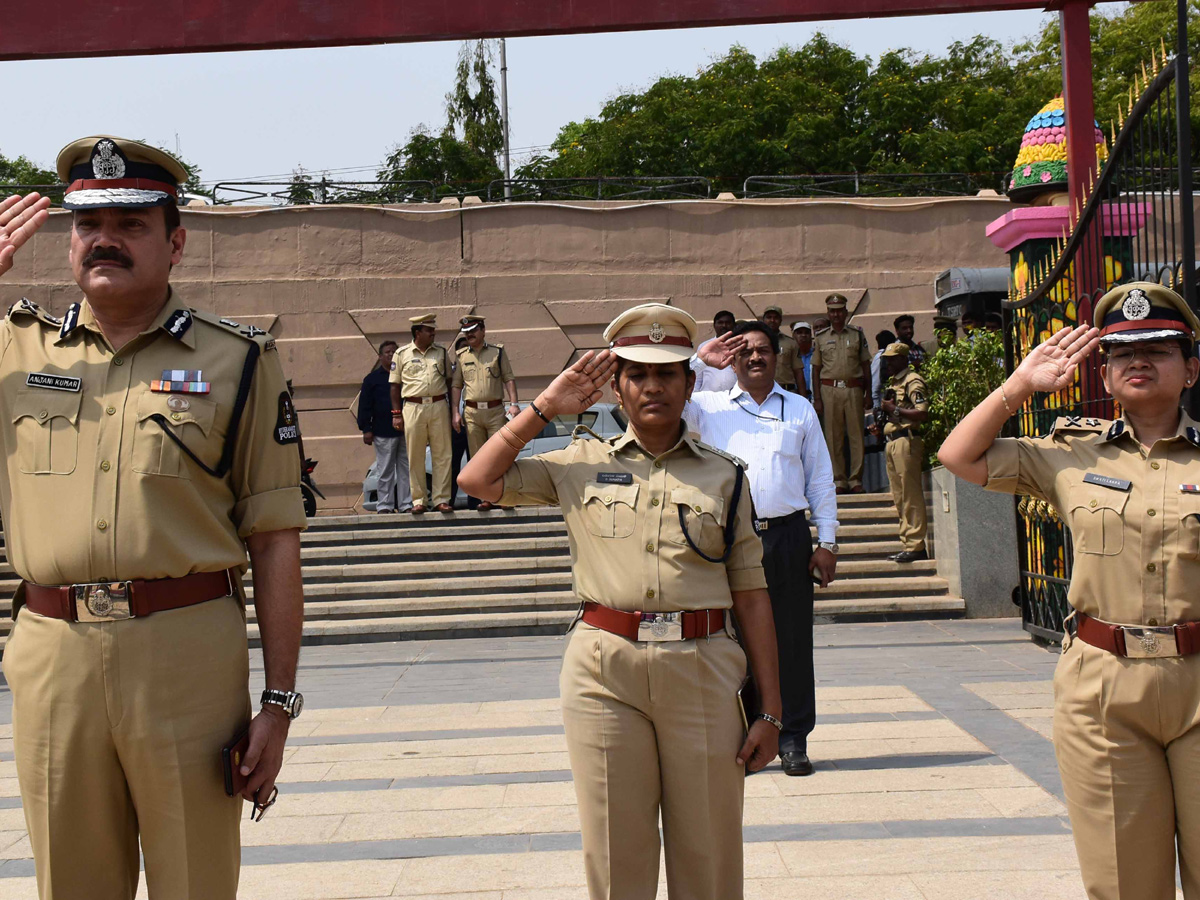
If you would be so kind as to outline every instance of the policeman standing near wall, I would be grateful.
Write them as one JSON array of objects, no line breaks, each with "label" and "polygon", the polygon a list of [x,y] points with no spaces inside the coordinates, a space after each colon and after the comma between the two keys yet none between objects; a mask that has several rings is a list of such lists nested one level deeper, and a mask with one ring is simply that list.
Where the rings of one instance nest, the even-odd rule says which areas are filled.
[{"label": "policeman standing near wall", "polygon": [[[22,299],[0,324],[0,494],[9,560],[21,578],[2,666],[13,696],[13,733],[16,767],[41,897],[57,900],[133,900],[140,876],[139,840],[150,898],[235,900],[239,873],[241,800],[225,794],[220,752],[249,722],[250,744],[240,769],[251,776],[244,794],[268,803],[281,762],[290,718],[299,714],[303,698],[293,692],[303,612],[298,550],[305,519],[300,495],[297,415],[270,334],[193,308],[169,283],[171,269],[182,260],[187,236],[176,207],[177,187],[188,175],[172,156],[134,141],[100,135],[72,142],[57,157],[66,210],[73,210],[69,257],[82,296],[60,320]],[[252,720],[242,577],[249,549],[267,685],[262,711]],[[0,202],[0,273],[43,217],[33,197]]]},{"label": "policeman standing near wall", "polygon": [[[1200,898],[1200,597],[1200,426],[1179,408],[1180,399],[1200,376],[1195,344],[1200,322],[1181,296],[1153,282],[1131,282],[1110,290],[1096,303],[1093,327],[1064,328],[1027,354],[1014,373],[959,424],[940,448],[939,459],[956,475],[991,490],[1029,495],[1052,505],[1070,529],[1074,559],[1067,599],[1071,609],[1054,678],[1053,742],[1085,888],[1090,900],[1170,900],[1175,897],[1177,864],[1184,899]],[[1037,392],[1055,393],[1073,386],[1077,370],[1099,341],[1103,350],[1100,378],[1124,415],[1114,422],[1081,416],[1060,417],[1047,436],[996,439],[999,428]]]},{"label": "policeman standing near wall", "polygon": [[[472,315],[461,318],[460,323],[467,345],[457,351],[457,361],[452,382],[453,428],[460,433],[465,427],[470,455],[474,455],[492,435],[496,434],[507,420],[506,412],[515,417],[519,412],[515,379],[509,358],[503,345],[487,343],[484,317]],[[493,502],[481,501],[477,507],[482,510],[495,509]],[[506,408],[503,398],[506,394],[509,402]],[[460,396],[464,407],[460,416]]]},{"label": "policeman standing near wall", "polygon": [[[832,461],[837,493],[863,493],[862,478],[864,442],[864,411],[870,409],[871,398],[869,390],[871,356],[867,340],[860,328],[847,325],[847,297],[834,293],[825,300],[831,328],[817,336],[812,363],[813,380],[820,385],[814,396],[813,406],[822,418],[825,436]],[[844,445],[848,441],[849,445],[850,467],[847,475]]]},{"label": "policeman standing near wall", "polygon": [[[439,512],[453,513],[450,501],[451,457],[451,421],[447,381],[450,370],[448,350],[434,341],[436,333],[436,314],[426,314],[410,318],[413,341],[394,354],[390,376],[393,420],[397,428],[403,428],[407,444],[410,483],[413,502],[412,514],[425,513],[429,501]],[[425,477],[425,448],[430,447],[432,462],[432,499],[428,498]]]},{"label": "policeman standing near wall", "polygon": [[925,542],[927,527],[927,512],[922,480],[924,446],[918,428],[927,417],[928,402],[924,379],[908,366],[909,348],[904,342],[894,342],[883,351],[883,360],[890,378],[880,407],[884,418],[883,435],[885,440],[886,469],[893,498],[899,517],[899,535],[903,546],[901,551],[890,558],[897,562],[907,563],[928,558]]},{"label": "policeman standing near wall", "polygon": [[808,391],[808,386],[805,382],[803,364],[799,357],[798,344],[793,337],[781,331],[783,316],[782,309],[778,306],[768,306],[764,312],[762,321],[778,338],[780,349],[777,359],[775,379],[786,391],[804,394]]}]

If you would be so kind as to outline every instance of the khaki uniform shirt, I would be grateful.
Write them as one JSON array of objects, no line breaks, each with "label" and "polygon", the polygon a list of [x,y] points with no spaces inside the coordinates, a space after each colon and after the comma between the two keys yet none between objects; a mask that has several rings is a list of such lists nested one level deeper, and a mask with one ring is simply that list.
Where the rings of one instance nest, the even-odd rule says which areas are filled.
[{"label": "khaki uniform shirt", "polygon": [[463,390],[462,398],[477,403],[503,399],[502,386],[515,380],[507,353],[502,352],[503,345],[485,344],[478,354],[468,346],[457,352],[457,362],[452,380],[452,387]]},{"label": "khaki uniform shirt", "polygon": [[798,345],[794,338],[779,332],[780,352],[777,361],[776,381],[782,385],[792,385],[797,384],[795,370],[803,368],[798,359]]},{"label": "khaki uniform shirt", "polygon": [[576,597],[626,611],[662,612],[732,607],[731,592],[765,588],[760,539],[754,534],[748,479],[744,478],[735,520],[733,549],[725,563],[708,563],[689,547],[680,528],[679,509],[684,509],[684,523],[693,542],[709,557],[719,558],[724,552],[724,529],[736,476],[735,465],[727,456],[691,438],[686,433],[674,447],[656,459],[642,449],[631,430],[615,440],[575,440],[569,447],[518,460],[506,474],[501,505],[560,505],[569,534]]},{"label": "khaki uniform shirt", "polygon": [[1184,413],[1176,435],[1144,451],[1127,422],[1061,417],[1047,437],[998,439],[986,454],[989,490],[1028,494],[1051,503],[1071,530],[1075,561],[1067,600],[1078,610],[1108,622],[1137,625],[1164,625],[1200,619],[1200,492],[1200,430]]},{"label": "khaki uniform shirt", "polygon": [[446,349],[435,342],[422,353],[412,342],[399,350],[394,355],[388,382],[401,384],[401,397],[426,397],[447,394],[448,357]]},{"label": "khaki uniform shirt", "polygon": [[[103,335],[87,303],[72,305],[62,323],[23,300],[0,323],[0,430],[6,464],[0,470],[0,494],[9,560],[22,579],[47,585],[171,577],[247,566],[244,539],[254,533],[306,527],[299,483],[298,427],[271,336],[189,308],[174,290],[152,326],[116,353]],[[260,346],[229,472],[219,478],[205,472],[163,433],[167,427],[209,468],[218,468],[251,341]],[[200,379],[210,385],[207,393],[155,392],[150,382],[163,379],[165,370],[200,370]]]},{"label": "khaki uniform shirt", "polygon": [[[899,409],[926,411],[928,408],[925,380],[911,368],[906,368],[889,380],[889,386],[895,393],[894,401]],[[889,436],[897,432],[907,432],[914,435],[918,433],[919,424],[908,420],[903,420],[897,424],[889,420],[884,427],[884,436]]]},{"label": "khaki uniform shirt", "polygon": [[[821,366],[820,378],[830,380],[846,380],[863,377],[863,365],[870,363],[871,357],[866,339],[860,329],[848,325],[840,334],[831,329],[822,333],[814,339],[813,367]],[[866,390],[870,389],[870,384],[862,386]]]}]

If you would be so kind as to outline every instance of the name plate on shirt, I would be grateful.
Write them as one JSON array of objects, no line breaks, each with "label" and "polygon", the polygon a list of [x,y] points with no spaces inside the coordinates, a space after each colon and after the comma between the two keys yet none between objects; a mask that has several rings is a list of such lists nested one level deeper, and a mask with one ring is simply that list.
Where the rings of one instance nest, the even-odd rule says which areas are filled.
[{"label": "name plate on shirt", "polygon": [[1120,491],[1128,492],[1131,488],[1131,482],[1127,480],[1109,477],[1093,473],[1087,473],[1084,477],[1084,483],[1093,484]]},{"label": "name plate on shirt", "polygon": [[62,391],[77,392],[81,390],[81,378],[71,376],[40,372],[40,373],[27,373],[26,386],[36,387]]},{"label": "name plate on shirt", "polygon": [[631,485],[633,481],[632,473],[612,472],[601,472],[596,475],[596,482],[603,484],[612,484]]}]

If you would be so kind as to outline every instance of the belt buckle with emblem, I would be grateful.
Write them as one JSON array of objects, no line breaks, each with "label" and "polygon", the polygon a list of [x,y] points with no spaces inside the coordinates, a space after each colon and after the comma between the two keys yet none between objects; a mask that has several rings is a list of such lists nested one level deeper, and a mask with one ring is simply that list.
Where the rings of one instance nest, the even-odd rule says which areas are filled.
[{"label": "belt buckle with emblem", "polygon": [[650,613],[642,612],[638,630],[638,640],[655,642],[683,640],[682,627],[682,613],[677,612],[665,613]]},{"label": "belt buckle with emblem", "polygon": [[128,619],[133,617],[130,604],[131,581],[76,584],[72,587],[77,622],[102,622]]},{"label": "belt buckle with emblem", "polygon": [[1174,657],[1179,655],[1173,626],[1122,626],[1125,639],[1126,658],[1159,658]]}]

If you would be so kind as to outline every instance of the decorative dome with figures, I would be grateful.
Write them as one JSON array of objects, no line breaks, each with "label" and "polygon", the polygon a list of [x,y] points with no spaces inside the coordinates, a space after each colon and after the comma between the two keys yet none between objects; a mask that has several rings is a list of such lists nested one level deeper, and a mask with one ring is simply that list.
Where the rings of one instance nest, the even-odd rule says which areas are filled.
[{"label": "decorative dome with figures", "polygon": [[[1058,96],[1047,104],[1033,116],[1026,127],[1011,179],[1008,195],[1014,202],[1029,202],[1042,193],[1068,190],[1065,110],[1062,96]],[[1096,122],[1094,132],[1098,164],[1102,165],[1108,156],[1108,147],[1102,131]]]}]

